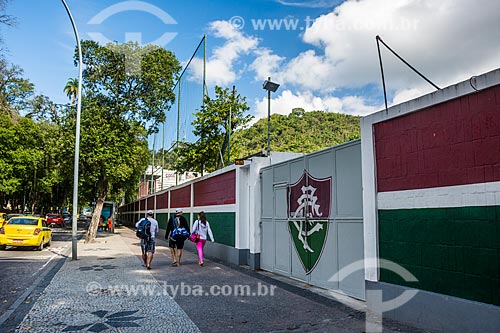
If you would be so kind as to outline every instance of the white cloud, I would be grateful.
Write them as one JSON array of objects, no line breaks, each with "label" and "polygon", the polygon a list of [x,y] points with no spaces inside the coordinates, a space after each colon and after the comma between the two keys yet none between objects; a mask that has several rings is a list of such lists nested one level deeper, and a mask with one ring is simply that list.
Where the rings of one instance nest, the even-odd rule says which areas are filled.
[{"label": "white cloud", "polygon": [[273,54],[271,50],[267,48],[261,48],[254,51],[257,56],[250,66],[249,69],[250,69],[256,72],[256,80],[265,80],[269,76],[273,77],[273,73],[279,72],[279,67],[286,59],[286,58]]},{"label": "white cloud", "polygon": [[[302,107],[307,110],[318,109],[362,115],[382,109],[380,105],[373,106],[373,89],[363,89],[371,94],[365,95],[356,89],[381,85],[380,71],[375,36],[379,35],[399,54],[440,87],[444,87],[499,67],[500,51],[500,27],[497,23],[500,11],[500,2],[487,0],[472,1],[468,0],[400,0],[396,1],[376,0],[349,0],[334,8],[331,13],[318,17],[311,26],[306,29],[302,37],[309,48],[288,59],[269,48],[262,47],[257,37],[247,35],[227,21],[212,22],[209,27],[212,35],[225,41],[216,48],[207,62],[207,83],[225,86],[236,81],[246,71],[253,71],[257,82],[271,76],[273,81],[282,83],[281,91],[273,100],[273,113],[288,114],[293,107]],[[399,103],[432,91],[432,87],[382,47],[387,88],[391,97],[390,104]],[[267,99],[255,101],[256,108],[253,112],[257,118],[267,116]],[[286,1],[286,5],[299,5],[327,3],[328,1],[292,1]],[[343,97],[334,96],[340,88],[351,92],[355,96]],[[249,67],[241,63],[243,58],[251,59]],[[193,67],[200,71],[202,63],[198,61]]]},{"label": "white cloud", "polygon": [[[212,55],[207,60],[206,69],[207,85],[228,85],[236,80],[237,74],[235,71],[235,65],[239,58],[257,47],[259,41],[256,37],[244,35],[240,30],[228,21],[215,21],[210,23],[209,30],[215,37],[224,39],[225,41],[223,45],[215,48]],[[203,63],[202,59],[194,58],[191,64],[191,69],[192,73],[191,78],[196,77],[200,77],[203,69]]]},{"label": "white cloud", "polygon": [[288,6],[298,7],[315,8],[321,8],[332,7],[342,2],[344,0],[297,0],[293,1],[283,0],[277,0],[278,3]]},{"label": "white cloud", "polygon": [[[306,50],[282,66],[283,69],[272,74],[280,80],[301,89],[309,89],[320,93],[334,90],[339,87],[357,88],[372,84],[380,85],[380,73],[375,36],[380,35],[393,49],[436,84],[443,87],[499,67],[500,44],[493,42],[500,39],[500,26],[498,22],[500,11],[500,2],[485,0],[472,1],[466,0],[403,0],[397,1],[375,0],[362,0],[358,1],[347,1],[337,7],[329,14],[321,16],[304,32],[303,41],[325,51],[323,55],[311,50]],[[434,89],[382,47],[387,88],[395,94],[394,102],[400,102],[434,90]]]}]

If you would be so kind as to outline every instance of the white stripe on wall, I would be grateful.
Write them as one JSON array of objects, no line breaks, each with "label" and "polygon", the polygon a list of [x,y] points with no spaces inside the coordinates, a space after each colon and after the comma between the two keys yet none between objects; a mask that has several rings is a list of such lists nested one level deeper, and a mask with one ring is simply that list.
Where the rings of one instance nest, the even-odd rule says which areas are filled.
[{"label": "white stripe on wall", "polygon": [[[236,212],[236,208],[237,208],[236,204],[230,204],[226,205],[217,205],[209,206],[187,207],[181,207],[183,208],[183,212],[184,214],[189,213],[197,213],[201,211],[204,211],[205,213],[222,212]],[[164,208],[162,209],[158,209],[154,212],[156,213],[169,213],[169,209],[168,208]],[[175,209],[170,209],[171,213],[175,213]]]},{"label": "white stripe on wall", "polygon": [[491,182],[489,183],[484,183],[423,189],[385,192],[381,192],[377,194],[378,204],[378,209],[407,209],[430,208],[460,207],[477,206],[493,206],[500,205],[500,182]]}]

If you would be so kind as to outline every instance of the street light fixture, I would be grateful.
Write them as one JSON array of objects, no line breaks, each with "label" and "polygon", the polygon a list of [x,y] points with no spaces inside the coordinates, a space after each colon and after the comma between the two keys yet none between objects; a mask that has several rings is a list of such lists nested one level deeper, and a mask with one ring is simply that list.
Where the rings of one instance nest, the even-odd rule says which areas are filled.
[{"label": "street light fixture", "polygon": [[276,92],[280,85],[276,83],[272,82],[270,77],[268,77],[268,80],[264,81],[263,85],[263,89],[268,91],[268,125],[267,146],[267,156],[270,156],[270,122],[271,124],[270,115],[271,94],[271,92]]},{"label": "street light fixture", "polygon": [[79,71],[77,110],[75,144],[74,165],[74,179],[73,194],[72,239],[72,260],[77,260],[77,227],[78,205],[78,187],[79,167],[80,133],[81,104],[82,82],[82,67],[83,69],[82,51],[78,31],[75,22],[68,6],[64,0],[61,0],[66,10],[72,24],[77,44],[78,51]]}]

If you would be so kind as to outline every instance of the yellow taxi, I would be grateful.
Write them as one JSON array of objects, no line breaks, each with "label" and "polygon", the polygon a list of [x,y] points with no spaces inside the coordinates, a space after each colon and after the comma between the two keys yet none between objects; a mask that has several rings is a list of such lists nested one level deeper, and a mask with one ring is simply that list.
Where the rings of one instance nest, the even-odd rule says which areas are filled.
[{"label": "yellow taxi", "polygon": [[52,230],[48,227],[44,218],[32,216],[15,216],[8,220],[7,224],[0,228],[0,249],[3,250],[8,246],[19,247],[35,247],[37,250],[41,251],[45,245],[50,246],[52,238]]}]

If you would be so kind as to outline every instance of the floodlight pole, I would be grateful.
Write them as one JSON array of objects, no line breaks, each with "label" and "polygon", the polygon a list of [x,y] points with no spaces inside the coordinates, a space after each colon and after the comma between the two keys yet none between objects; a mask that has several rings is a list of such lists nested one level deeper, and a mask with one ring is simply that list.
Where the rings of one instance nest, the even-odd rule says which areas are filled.
[{"label": "floodlight pole", "polygon": [[233,85],[232,90],[232,96],[230,105],[229,110],[228,129],[227,128],[228,138],[228,142],[227,146],[228,152],[228,160],[227,165],[231,164],[230,163],[230,144],[232,128],[232,105],[234,104],[235,94],[235,85]]},{"label": "floodlight pole", "polygon": [[[267,90],[268,96],[268,115],[267,134],[267,156],[270,156],[270,133],[271,121],[270,116],[271,98],[271,91],[269,90]],[[270,81],[270,77],[268,77],[269,82]]]},{"label": "floodlight pole", "polygon": [[265,81],[263,85],[263,89],[267,90],[268,94],[268,124],[267,145],[267,156],[270,156],[270,150],[271,152],[270,145],[270,136],[271,118],[270,120],[271,112],[270,113],[271,106],[270,108],[271,102],[271,92],[276,92],[280,85],[276,83],[272,82],[270,77],[267,78],[269,79]]},{"label": "floodlight pole", "polygon": [[79,161],[80,139],[81,104],[82,80],[82,70],[83,66],[82,53],[79,35],[76,25],[69,8],[65,1],[66,0],[61,0],[67,12],[72,25],[77,43],[78,53],[79,73],[77,105],[77,113],[76,126],[75,143],[74,166],[74,184],[73,189],[72,234],[72,260],[77,260],[77,227],[78,205],[78,192],[79,170]]}]

